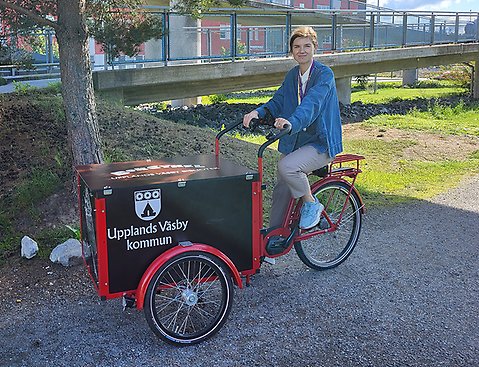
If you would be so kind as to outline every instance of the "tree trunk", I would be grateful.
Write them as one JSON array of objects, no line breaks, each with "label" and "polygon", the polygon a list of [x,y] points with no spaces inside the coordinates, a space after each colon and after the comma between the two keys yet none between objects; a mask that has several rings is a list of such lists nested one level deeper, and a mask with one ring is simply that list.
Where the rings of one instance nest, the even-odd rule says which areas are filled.
[{"label": "tree trunk", "polygon": [[56,34],[58,40],[61,71],[62,91],[66,116],[69,142],[73,153],[73,165],[96,163],[103,163],[103,157],[96,113],[96,106],[94,95],[88,40],[85,18],[85,0],[58,0],[58,27]]}]

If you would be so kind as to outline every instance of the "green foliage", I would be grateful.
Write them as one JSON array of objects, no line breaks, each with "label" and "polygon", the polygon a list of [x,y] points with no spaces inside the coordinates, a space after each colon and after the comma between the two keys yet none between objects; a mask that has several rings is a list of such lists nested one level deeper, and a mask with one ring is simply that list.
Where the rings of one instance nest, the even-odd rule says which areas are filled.
[{"label": "green foliage", "polygon": [[463,160],[439,159],[432,156],[428,160],[408,157],[407,149],[417,144],[416,140],[406,140],[398,139],[390,141],[363,139],[345,139],[345,151],[366,155],[366,160],[362,167],[363,172],[358,179],[358,187],[369,207],[377,205],[381,206],[406,202],[412,199],[424,199],[429,198],[454,186],[466,173],[479,172],[477,158]]},{"label": "green foliage", "polygon": [[20,234],[16,233],[13,227],[10,213],[8,213],[8,209],[5,205],[5,203],[0,203],[0,264],[5,259],[15,253],[19,246],[20,242]]},{"label": "green foliage", "polygon": [[28,83],[20,82],[13,81],[14,91],[19,94],[27,94],[37,89],[37,88]]},{"label": "green foliage", "polygon": [[[145,0],[111,0],[107,1],[93,0],[87,0],[84,16],[89,26],[89,30],[97,41],[103,44],[104,48],[113,58],[123,54],[132,56],[139,52],[139,46],[147,40],[161,38],[162,31],[161,18],[148,12],[142,11]],[[0,5],[0,17],[4,23],[4,37],[24,31],[23,38],[32,35],[38,35],[39,29],[47,24],[49,19],[55,19],[58,14],[57,10],[58,4],[57,0],[36,1],[32,0],[15,0],[7,2],[23,10],[12,9],[5,5]],[[179,0],[173,10],[194,15],[199,18],[203,12],[212,7],[221,6],[221,2],[217,0]],[[42,51],[44,47],[32,39],[32,49],[36,51]],[[245,0],[227,0],[231,6],[239,6],[245,3]],[[34,14],[40,17],[34,18],[28,14]],[[39,18],[45,19],[39,25]]]},{"label": "green foliage", "polygon": [[270,100],[272,96],[266,96],[248,97],[244,97],[240,95],[233,95],[225,101],[228,103],[232,103],[230,104],[238,103],[242,103],[259,104],[263,104]]},{"label": "green foliage", "polygon": [[[29,178],[21,182],[15,189],[12,195],[3,198],[2,202],[0,202],[0,262],[18,251],[20,244],[21,236],[15,230],[13,224],[18,214],[25,210],[24,215],[29,214],[30,218],[35,218],[38,214],[36,206],[40,201],[57,191],[61,183],[58,175],[50,171],[44,171],[40,169],[35,169],[32,173]],[[70,232],[70,239],[72,235]]]},{"label": "green foliage", "polygon": [[11,235],[7,236],[2,236],[2,240],[0,240],[0,263],[1,265],[2,261],[11,256],[16,252],[18,251],[20,243],[21,243],[21,237],[18,235]]},{"label": "green foliage", "polygon": [[226,95],[222,94],[216,94],[212,95],[209,95],[208,97],[210,102],[213,104],[221,103],[226,101],[227,99]]},{"label": "green foliage", "polygon": [[3,208],[4,211],[0,211],[0,239],[11,235],[13,232],[12,224],[7,214],[7,208]]},{"label": "green foliage", "polygon": [[407,115],[378,115],[367,120],[365,124],[378,126],[399,128],[402,129],[415,130],[456,135],[464,135],[479,136],[479,105],[475,105],[467,107],[463,102],[455,106],[446,106],[435,103],[428,106],[428,111],[422,112],[415,110]]},{"label": "green foliage", "polygon": [[367,87],[369,79],[369,75],[360,75],[355,77],[355,80],[359,87],[359,88],[364,90]]},{"label": "green foliage", "polygon": [[453,65],[440,66],[438,71],[432,72],[427,75],[429,78],[442,81],[448,81],[453,82],[465,88],[470,86],[471,82],[471,67],[463,64]]},{"label": "green foliage", "polygon": [[465,89],[461,87],[428,88],[399,88],[395,87],[391,88],[380,88],[378,93],[371,93],[368,91],[361,91],[353,92],[351,98],[352,102],[360,101],[363,103],[387,103],[397,100],[425,98],[435,98],[454,95],[462,95],[465,91]]},{"label": "green foliage", "polygon": [[453,88],[462,87],[461,83],[457,81],[453,80],[445,80],[431,79],[427,79],[425,80],[421,80],[414,84],[413,88],[423,89],[442,88]]},{"label": "green foliage", "polygon": [[[144,2],[140,0],[124,0],[120,3],[119,1],[89,1],[88,13],[92,15],[89,19],[89,29],[96,41],[100,42],[110,58],[115,58],[123,54],[130,56],[136,55],[140,50],[140,46],[145,42],[152,39],[158,39],[162,36],[163,30],[162,22],[160,16],[150,13],[142,11],[140,7]],[[221,2],[214,0],[202,0],[198,1],[186,0],[182,0],[175,5],[174,9],[182,13],[186,13],[191,14],[195,17],[201,17],[201,13],[213,6],[219,6]],[[241,0],[228,0],[231,5],[239,5],[244,2]]]},{"label": "green foliage", "polygon": [[29,16],[27,12],[31,14],[55,15],[57,7],[57,0],[44,0],[40,1],[30,0],[13,0],[8,2],[25,10],[25,13],[3,6],[0,7],[0,18],[9,26],[4,28],[7,32],[15,33],[26,30],[32,31],[33,30],[37,30],[39,27],[36,20]]},{"label": "green foliage", "polygon": [[[108,54],[110,58],[115,58],[123,54],[130,56],[138,54],[141,44],[151,39],[157,39],[161,37],[163,32],[161,17],[144,12],[139,11],[133,1],[130,1],[130,8],[110,8],[109,11],[100,11],[93,16],[89,21],[89,29],[96,41],[102,43],[104,49]],[[95,7],[100,4],[96,4],[91,7]],[[104,5],[102,4],[102,10]]]},{"label": "green foliage", "polygon": [[24,42],[28,44],[28,51],[33,53],[34,52],[41,54],[46,54],[46,44],[45,40],[44,33],[41,29],[37,29],[27,33],[25,32],[19,33],[22,40],[22,44]]},{"label": "green foliage", "polygon": [[106,146],[103,148],[104,158],[104,162],[106,163],[119,162],[126,161],[130,159],[132,159],[126,155],[126,154],[116,149],[114,149]]},{"label": "green foliage", "polygon": [[[197,18],[201,18],[203,12],[213,7],[218,7],[222,5],[221,1],[217,0],[181,0],[173,6],[173,10],[183,14],[190,14]],[[244,0],[227,0],[228,3],[233,6],[241,6],[247,2]]]},{"label": "green foliage", "polygon": [[58,95],[61,94],[61,82],[59,81],[57,82],[49,82],[47,86],[48,87],[43,88],[44,92],[48,94],[54,94]]},{"label": "green foliage", "polygon": [[38,245],[39,249],[37,257],[45,259],[48,258],[55,247],[71,238],[77,238],[78,240],[78,235],[74,229],[70,227],[66,226],[55,228],[47,228],[38,233],[34,238]]},{"label": "green foliage", "polygon": [[54,172],[37,168],[33,170],[29,178],[21,183],[15,190],[14,199],[15,207],[19,209],[31,207],[46,197],[54,193],[59,187],[61,183],[59,176]]},{"label": "green foliage", "polygon": [[[63,105],[63,100],[60,95],[57,91],[57,87],[54,86],[48,89],[33,89],[33,95],[35,99],[32,101],[32,105],[40,109],[40,110],[47,111],[53,122],[60,125],[64,124],[66,119],[65,112]],[[52,96],[52,91],[55,93]]]},{"label": "green foliage", "polygon": [[[237,40],[236,45],[236,55],[243,55],[247,53],[246,45],[239,40]],[[224,56],[231,56],[231,50],[224,48],[226,47],[221,47],[221,55]]]},{"label": "green foliage", "polygon": [[65,227],[71,231],[70,237],[72,233],[73,234],[74,238],[80,241],[81,239],[81,233],[80,228],[71,226],[69,225],[65,225]]},{"label": "green foliage", "polygon": [[[432,153],[426,158],[417,156],[411,157],[410,150],[423,143],[414,138],[386,140],[374,138],[352,139],[345,132],[344,139],[344,152],[362,154],[367,158],[362,164],[363,173],[358,177],[357,186],[369,208],[375,206],[391,205],[404,202],[429,198],[454,186],[467,174],[479,173],[479,150],[472,152],[465,159],[441,158]],[[406,130],[414,129],[441,135],[448,134],[479,136],[479,104],[467,105],[461,102],[454,106],[447,106],[431,102],[427,112],[414,111],[404,116],[396,115],[392,116],[384,115],[376,116],[363,123],[365,127],[375,126],[385,130],[391,128]],[[389,84],[384,88],[379,88],[378,94],[372,95],[366,91],[355,93],[356,99],[363,102],[367,99],[374,98],[375,102],[402,99],[425,98],[464,92],[463,88],[451,87],[451,82],[437,81],[439,88],[431,89],[400,88],[400,83]],[[237,134],[236,138],[260,145],[265,139],[261,137]],[[245,99],[238,101],[243,103]]]}]

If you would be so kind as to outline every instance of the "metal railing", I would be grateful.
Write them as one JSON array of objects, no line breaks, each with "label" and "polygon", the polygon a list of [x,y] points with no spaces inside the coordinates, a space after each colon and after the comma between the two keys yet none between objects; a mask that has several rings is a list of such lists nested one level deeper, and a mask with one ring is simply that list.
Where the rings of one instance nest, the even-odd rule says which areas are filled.
[{"label": "metal railing", "polygon": [[[293,28],[302,25],[309,25],[317,31],[319,45],[317,53],[341,52],[450,43],[479,42],[479,12],[428,12],[398,11],[368,6],[363,9],[325,9],[314,10],[292,9],[218,9],[204,14],[198,21],[166,9],[153,9],[153,13],[163,21],[163,32],[157,39],[146,42],[143,54],[131,58],[124,56],[112,60],[105,54],[91,54],[93,70],[104,69],[140,68],[180,63],[214,62],[221,60],[236,60],[248,58],[284,57],[288,55],[288,40]],[[365,5],[363,2],[347,1],[350,8],[352,3]],[[51,67],[45,70],[56,70]]]},{"label": "metal railing", "polygon": [[[371,10],[335,10],[290,10],[260,11],[251,9],[238,11],[232,10],[204,14],[196,25],[177,26],[185,20],[182,15],[167,11],[158,14],[162,19],[164,26],[164,35],[156,41],[161,51],[154,57],[147,57],[143,60],[114,60],[110,67],[136,67],[140,64],[145,67],[156,64],[166,65],[179,62],[213,62],[219,60],[233,60],[262,57],[279,57],[288,55],[288,40],[292,30],[297,26],[304,25],[312,26],[317,31],[319,44],[318,53],[341,52],[450,43],[479,42],[479,13],[459,12],[410,12],[379,9]],[[106,67],[96,63],[95,67]],[[475,32],[470,32],[471,24]]]}]

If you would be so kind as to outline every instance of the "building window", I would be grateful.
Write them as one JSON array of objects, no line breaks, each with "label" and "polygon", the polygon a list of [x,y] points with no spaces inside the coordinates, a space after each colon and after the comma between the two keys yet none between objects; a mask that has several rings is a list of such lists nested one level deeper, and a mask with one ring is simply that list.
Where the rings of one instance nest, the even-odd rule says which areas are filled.
[{"label": "building window", "polygon": [[249,39],[253,41],[258,41],[259,39],[259,29],[257,28],[250,28],[249,33]]},{"label": "building window", "polygon": [[228,26],[220,26],[220,39],[225,40],[229,40],[231,38],[230,33],[230,27]]}]

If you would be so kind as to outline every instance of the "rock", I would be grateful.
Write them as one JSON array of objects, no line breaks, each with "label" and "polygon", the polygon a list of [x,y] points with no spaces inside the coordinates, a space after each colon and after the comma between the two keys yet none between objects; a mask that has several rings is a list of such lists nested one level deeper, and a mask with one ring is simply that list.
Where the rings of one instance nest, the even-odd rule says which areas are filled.
[{"label": "rock", "polygon": [[25,258],[30,259],[34,257],[38,252],[38,245],[36,241],[27,236],[24,236],[21,241],[21,256]]},{"label": "rock", "polygon": [[50,255],[50,260],[55,263],[58,263],[66,267],[81,264],[82,260],[82,252],[81,245],[79,241],[75,239],[70,239],[65,242],[55,247],[52,251]]}]

